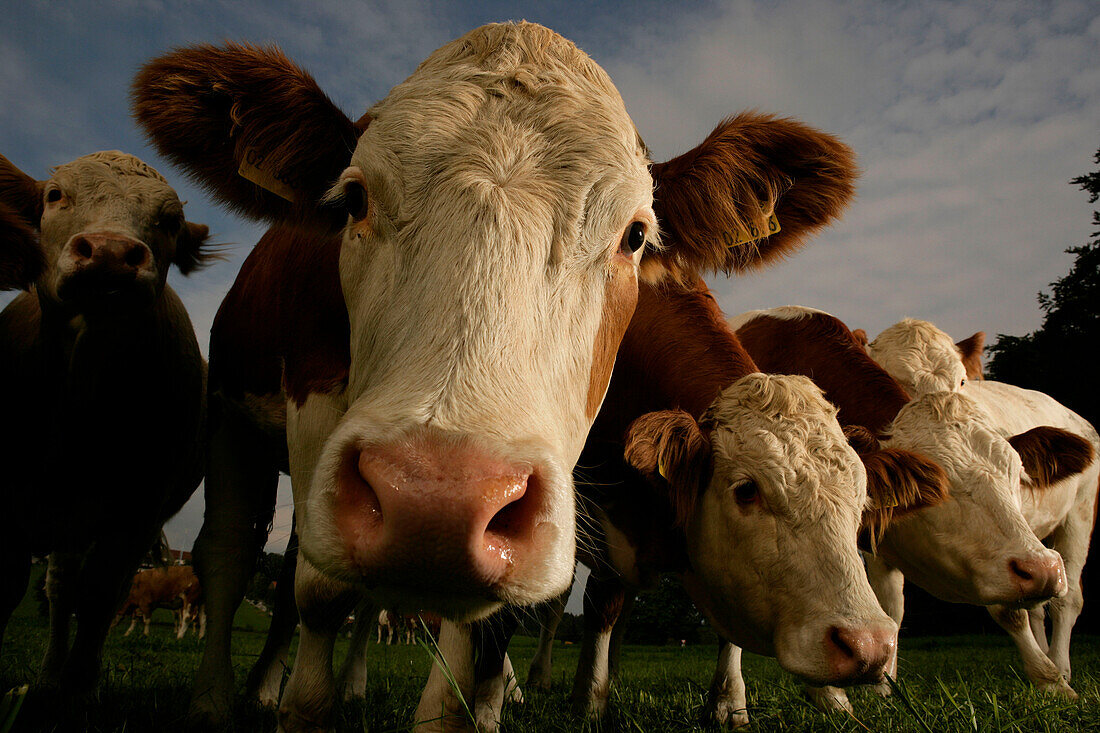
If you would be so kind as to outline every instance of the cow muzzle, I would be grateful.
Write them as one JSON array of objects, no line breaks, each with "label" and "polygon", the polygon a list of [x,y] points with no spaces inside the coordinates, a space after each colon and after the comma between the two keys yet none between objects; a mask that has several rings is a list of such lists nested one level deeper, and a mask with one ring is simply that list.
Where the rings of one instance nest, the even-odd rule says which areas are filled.
[{"label": "cow muzzle", "polygon": [[153,254],[148,245],[141,241],[120,233],[110,232],[81,232],[71,237],[62,249],[58,264],[58,295],[62,300],[81,303],[121,303],[146,300],[153,295],[157,277]]},{"label": "cow muzzle", "polygon": [[833,626],[826,632],[824,643],[828,665],[834,684],[876,683],[880,681],[896,648],[897,638],[897,628],[853,627]]},{"label": "cow muzzle", "polygon": [[1013,586],[1018,593],[1020,602],[1025,605],[1044,601],[1065,595],[1067,591],[1066,577],[1062,558],[1057,552],[1049,551],[1044,553],[1011,558],[1008,561],[1008,570]]},{"label": "cow muzzle", "polygon": [[536,465],[504,459],[466,442],[420,437],[348,451],[337,480],[334,510],[336,527],[356,572],[368,586],[396,589],[403,597],[420,597],[423,607],[448,613],[444,605],[431,600],[451,595],[480,597],[486,600],[503,600],[500,591],[520,565],[530,564],[539,547],[540,519],[546,515],[546,495]]}]

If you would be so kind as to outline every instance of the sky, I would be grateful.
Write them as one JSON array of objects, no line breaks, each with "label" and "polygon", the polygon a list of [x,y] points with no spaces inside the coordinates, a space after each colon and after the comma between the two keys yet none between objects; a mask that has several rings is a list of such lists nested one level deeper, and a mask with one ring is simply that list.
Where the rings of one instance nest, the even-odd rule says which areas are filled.
[{"label": "sky", "polygon": [[[230,245],[227,259],[189,277],[170,277],[187,306],[205,353],[212,316],[263,227],[225,212],[151,149],[129,115],[128,86],[140,63],[177,46],[233,40],[276,44],[314,75],[322,88],[354,119],[405,77],[434,49],[484,22],[525,19],[547,25],[573,41],[608,71],[657,161],[693,148],[722,118],[748,108],[789,116],[844,138],[856,151],[862,172],[857,198],[842,219],[794,256],[763,273],[708,279],[726,313],[790,304],[816,306],[873,335],[903,317],[925,318],[960,339],[976,331],[1023,335],[1042,323],[1035,295],[1068,270],[1073,258],[1063,250],[1089,240],[1092,205],[1068,180],[1093,169],[1092,156],[1100,146],[1100,3],[1088,1],[878,2],[514,2],[461,3],[246,0],[232,2],[132,0],[85,2],[4,0],[0,39],[0,152],[29,174],[43,179],[50,167],[97,150],[117,149],[136,154],[157,168],[180,192],[189,219],[209,225],[216,240]],[[201,490],[166,529],[174,547],[189,547],[201,524]],[[289,531],[290,484],[284,479],[269,549],[281,551]]]}]

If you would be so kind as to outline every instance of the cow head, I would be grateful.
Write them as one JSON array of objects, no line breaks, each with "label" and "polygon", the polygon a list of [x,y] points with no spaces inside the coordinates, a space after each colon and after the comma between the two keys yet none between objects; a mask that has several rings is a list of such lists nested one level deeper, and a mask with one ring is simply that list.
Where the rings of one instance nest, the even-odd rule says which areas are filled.
[{"label": "cow head", "polygon": [[962,359],[960,351],[949,336],[930,322],[907,318],[882,331],[866,348],[872,359],[901,384],[912,397],[934,392],[957,392],[967,379],[967,371]]},{"label": "cow head", "polygon": [[172,263],[187,274],[213,256],[206,248],[207,227],[185,221],[182,202],[160,174],[134,156],[112,150],[84,156],[55,169],[47,180],[37,181],[16,168],[6,159],[0,156],[0,232],[36,231],[46,261],[34,284],[42,302],[61,304],[67,311],[93,317],[99,314],[139,311],[155,301],[162,291]]},{"label": "cow head", "polygon": [[896,642],[897,625],[879,608],[866,579],[856,544],[861,515],[868,503],[864,466],[837,424],[836,411],[807,377],[750,374],[723,391],[699,424],[685,411],[652,412],[634,421],[628,433],[625,457],[656,488],[667,491],[677,522],[686,532],[689,568],[684,585],[724,637],[757,652],[774,654],[786,669],[821,684],[879,678]]},{"label": "cow head", "polygon": [[[852,154],[839,141],[790,121],[749,114],[727,121],[690,154],[651,169],[648,155],[608,75],[574,45],[541,26],[524,23],[483,26],[436,51],[356,123],[337,110],[309,76],[276,50],[237,45],[184,48],[147,64],[134,83],[136,115],[157,146],[229,206],[251,215],[341,234],[340,283],[350,322],[350,362],[346,383],[292,404],[287,420],[303,554],[324,573],[373,587],[381,601],[440,611],[453,618],[481,617],[503,602],[530,604],[564,591],[571,578],[575,532],[571,472],[606,390],[616,350],[635,307],[638,280],[707,269],[744,269],[790,250],[836,215],[852,194]],[[773,212],[782,230],[752,246],[733,245],[734,227],[764,235]],[[721,223],[682,238],[677,227],[686,220]]]},{"label": "cow head", "polygon": [[[1076,457],[1088,446],[1082,439],[1054,428],[1043,428],[1012,438],[994,429],[989,416],[976,402],[960,393],[941,392],[924,395],[902,408],[884,439],[885,446],[906,448],[927,455],[944,469],[950,482],[951,500],[918,512],[887,529],[877,549],[883,557],[924,588],[947,601],[983,604],[1028,604],[1066,593],[1065,571],[1059,554],[1041,545],[1021,512],[1021,481],[1027,481],[1038,487],[1061,478],[1081,463]],[[1027,473],[1020,455],[1027,455]]]}]

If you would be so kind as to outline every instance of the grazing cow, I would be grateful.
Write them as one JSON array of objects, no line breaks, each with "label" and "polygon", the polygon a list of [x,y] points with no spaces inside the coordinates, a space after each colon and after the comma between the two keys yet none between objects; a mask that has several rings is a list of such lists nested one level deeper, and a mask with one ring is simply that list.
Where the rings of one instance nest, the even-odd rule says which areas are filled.
[{"label": "grazing cow", "polygon": [[124,635],[129,636],[139,616],[144,622],[144,635],[148,637],[153,610],[157,608],[165,608],[180,612],[176,630],[176,638],[182,638],[190,621],[199,619],[200,638],[202,634],[201,614],[202,596],[201,586],[191,566],[172,565],[167,567],[144,570],[134,576],[128,596],[118,612],[113,625],[126,616],[131,616],[131,623]]},{"label": "grazing cow", "polygon": [[[913,502],[940,495],[945,478],[929,462],[901,452],[863,456],[867,469],[847,442],[832,408],[808,378],[760,374],[741,346],[703,283],[688,288],[641,286],[638,307],[621,345],[608,393],[582,454],[576,478],[586,539],[578,544],[579,559],[592,569],[585,595],[585,640],[572,695],[577,713],[599,716],[609,700],[609,637],[625,598],[666,571],[680,574],[689,593],[720,635],[776,657],[786,669],[812,680],[878,680],[893,650],[896,627],[886,620],[867,583],[856,545],[862,514],[904,501],[867,486],[881,472],[872,468],[889,460],[911,473],[925,492]],[[422,721],[450,711],[439,682],[423,696],[417,717]],[[474,696],[479,727],[494,728],[500,710]],[[443,646],[451,639],[444,624]]]},{"label": "grazing cow", "polygon": [[329,663],[336,626],[366,587],[384,605],[425,608],[455,619],[483,618],[505,604],[532,604],[560,594],[571,578],[575,532],[571,472],[606,390],[618,344],[634,309],[638,280],[714,269],[743,270],[780,258],[833,218],[851,197],[854,169],[850,150],[839,141],[789,120],[747,113],[725,121],[699,146],[674,160],[654,166],[607,73],[569,42],[544,27],[522,23],[483,26],[438,50],[355,123],[336,108],[307,74],[274,49],[239,45],[186,47],[146,64],[133,85],[136,116],[158,149],[237,211],[280,223],[257,244],[218,313],[211,337],[211,438],[206,521],[195,548],[195,564],[206,589],[210,628],[191,708],[200,717],[224,718],[231,700],[230,625],[271,512],[277,473],[288,468],[294,485],[301,549],[294,589],[302,618],[301,649],[280,714],[287,729],[326,724],[335,692]]},{"label": "grazing cow", "polygon": [[[746,313],[732,321],[740,339],[761,368],[773,372],[811,374],[832,402],[838,405],[842,422],[863,426],[887,446],[910,449],[931,457],[948,473],[952,500],[920,511],[913,519],[890,526],[878,539],[869,565],[884,564],[872,577],[877,596],[887,612],[900,619],[902,575],[944,600],[993,606],[1019,607],[1066,595],[1067,586],[1062,557],[1039,542],[1020,509],[1019,488],[1024,469],[1020,455],[1057,460],[1061,444],[1043,442],[1031,430],[1011,437],[1002,433],[983,406],[963,392],[934,392],[911,400],[900,384],[869,357],[843,323],[826,313],[796,306]],[[819,693],[818,701],[827,706],[848,706],[842,690],[829,689]],[[1078,439],[1052,427],[1067,442]],[[896,673],[896,657],[889,671]]]},{"label": "grazing cow", "polygon": [[[39,681],[79,696],[90,693],[96,684],[104,638],[140,561],[167,520],[182,506],[203,477],[206,371],[190,320],[181,301],[165,281],[172,264],[188,274],[212,256],[206,245],[207,227],[185,221],[182,203],[163,177],[136,157],[117,152],[99,152],[58,167],[46,181],[36,181],[3,160],[0,164],[0,201],[39,233],[48,264],[30,292],[18,295],[0,315],[0,395],[5,420],[20,425],[1,446],[5,488],[0,503],[7,524],[0,543],[3,590],[0,608],[0,629],[25,590],[31,554],[50,554],[46,593],[50,600],[51,634]],[[70,651],[68,627],[74,609],[79,625]]]},{"label": "grazing cow", "polygon": [[[994,619],[1011,634],[1022,656],[1028,677],[1038,686],[1073,698],[1072,688],[1063,687],[1058,678],[1070,683],[1069,645],[1072,628],[1083,606],[1080,578],[1087,556],[1095,518],[1099,445],[1095,429],[1086,421],[1045,394],[993,381],[970,381],[961,386],[961,392],[984,408],[996,428],[1010,437],[1010,442],[1019,452],[1025,471],[1018,489],[1020,507],[1032,531],[1063,558],[1068,589],[1066,595],[1048,601],[1053,623],[1048,645],[1042,605],[1025,610],[1012,607],[990,607]],[[980,332],[954,345],[949,336],[929,322],[906,319],[885,330],[875,341],[883,343],[870,354],[900,382],[929,363],[952,364],[951,371],[980,375],[980,353],[985,334]],[[1074,439],[1059,431],[1067,431]]]}]

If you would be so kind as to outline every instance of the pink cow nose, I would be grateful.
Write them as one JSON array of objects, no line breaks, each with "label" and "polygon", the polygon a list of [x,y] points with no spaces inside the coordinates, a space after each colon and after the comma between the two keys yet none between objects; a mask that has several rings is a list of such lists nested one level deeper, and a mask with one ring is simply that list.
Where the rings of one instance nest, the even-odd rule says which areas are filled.
[{"label": "pink cow nose", "polygon": [[93,267],[117,274],[137,274],[140,270],[148,269],[152,259],[152,254],[148,246],[142,242],[124,235],[109,233],[83,233],[73,237],[67,244],[67,253],[77,268]]},{"label": "pink cow nose", "polygon": [[834,684],[876,682],[880,680],[895,649],[897,636],[895,630],[884,628],[856,628],[832,627],[826,632],[825,645],[830,669],[835,679]]},{"label": "pink cow nose", "polygon": [[535,525],[544,497],[537,476],[530,465],[508,462],[470,446],[416,439],[362,450],[355,457],[354,475],[349,469],[341,478],[337,490],[337,524],[365,581],[428,589],[436,593],[451,587],[467,593],[478,588],[489,594],[530,551],[535,542]]},{"label": "pink cow nose", "polygon": [[1008,569],[1023,601],[1039,601],[1063,595],[1067,588],[1063,562],[1061,556],[1055,553],[1009,559]]}]

